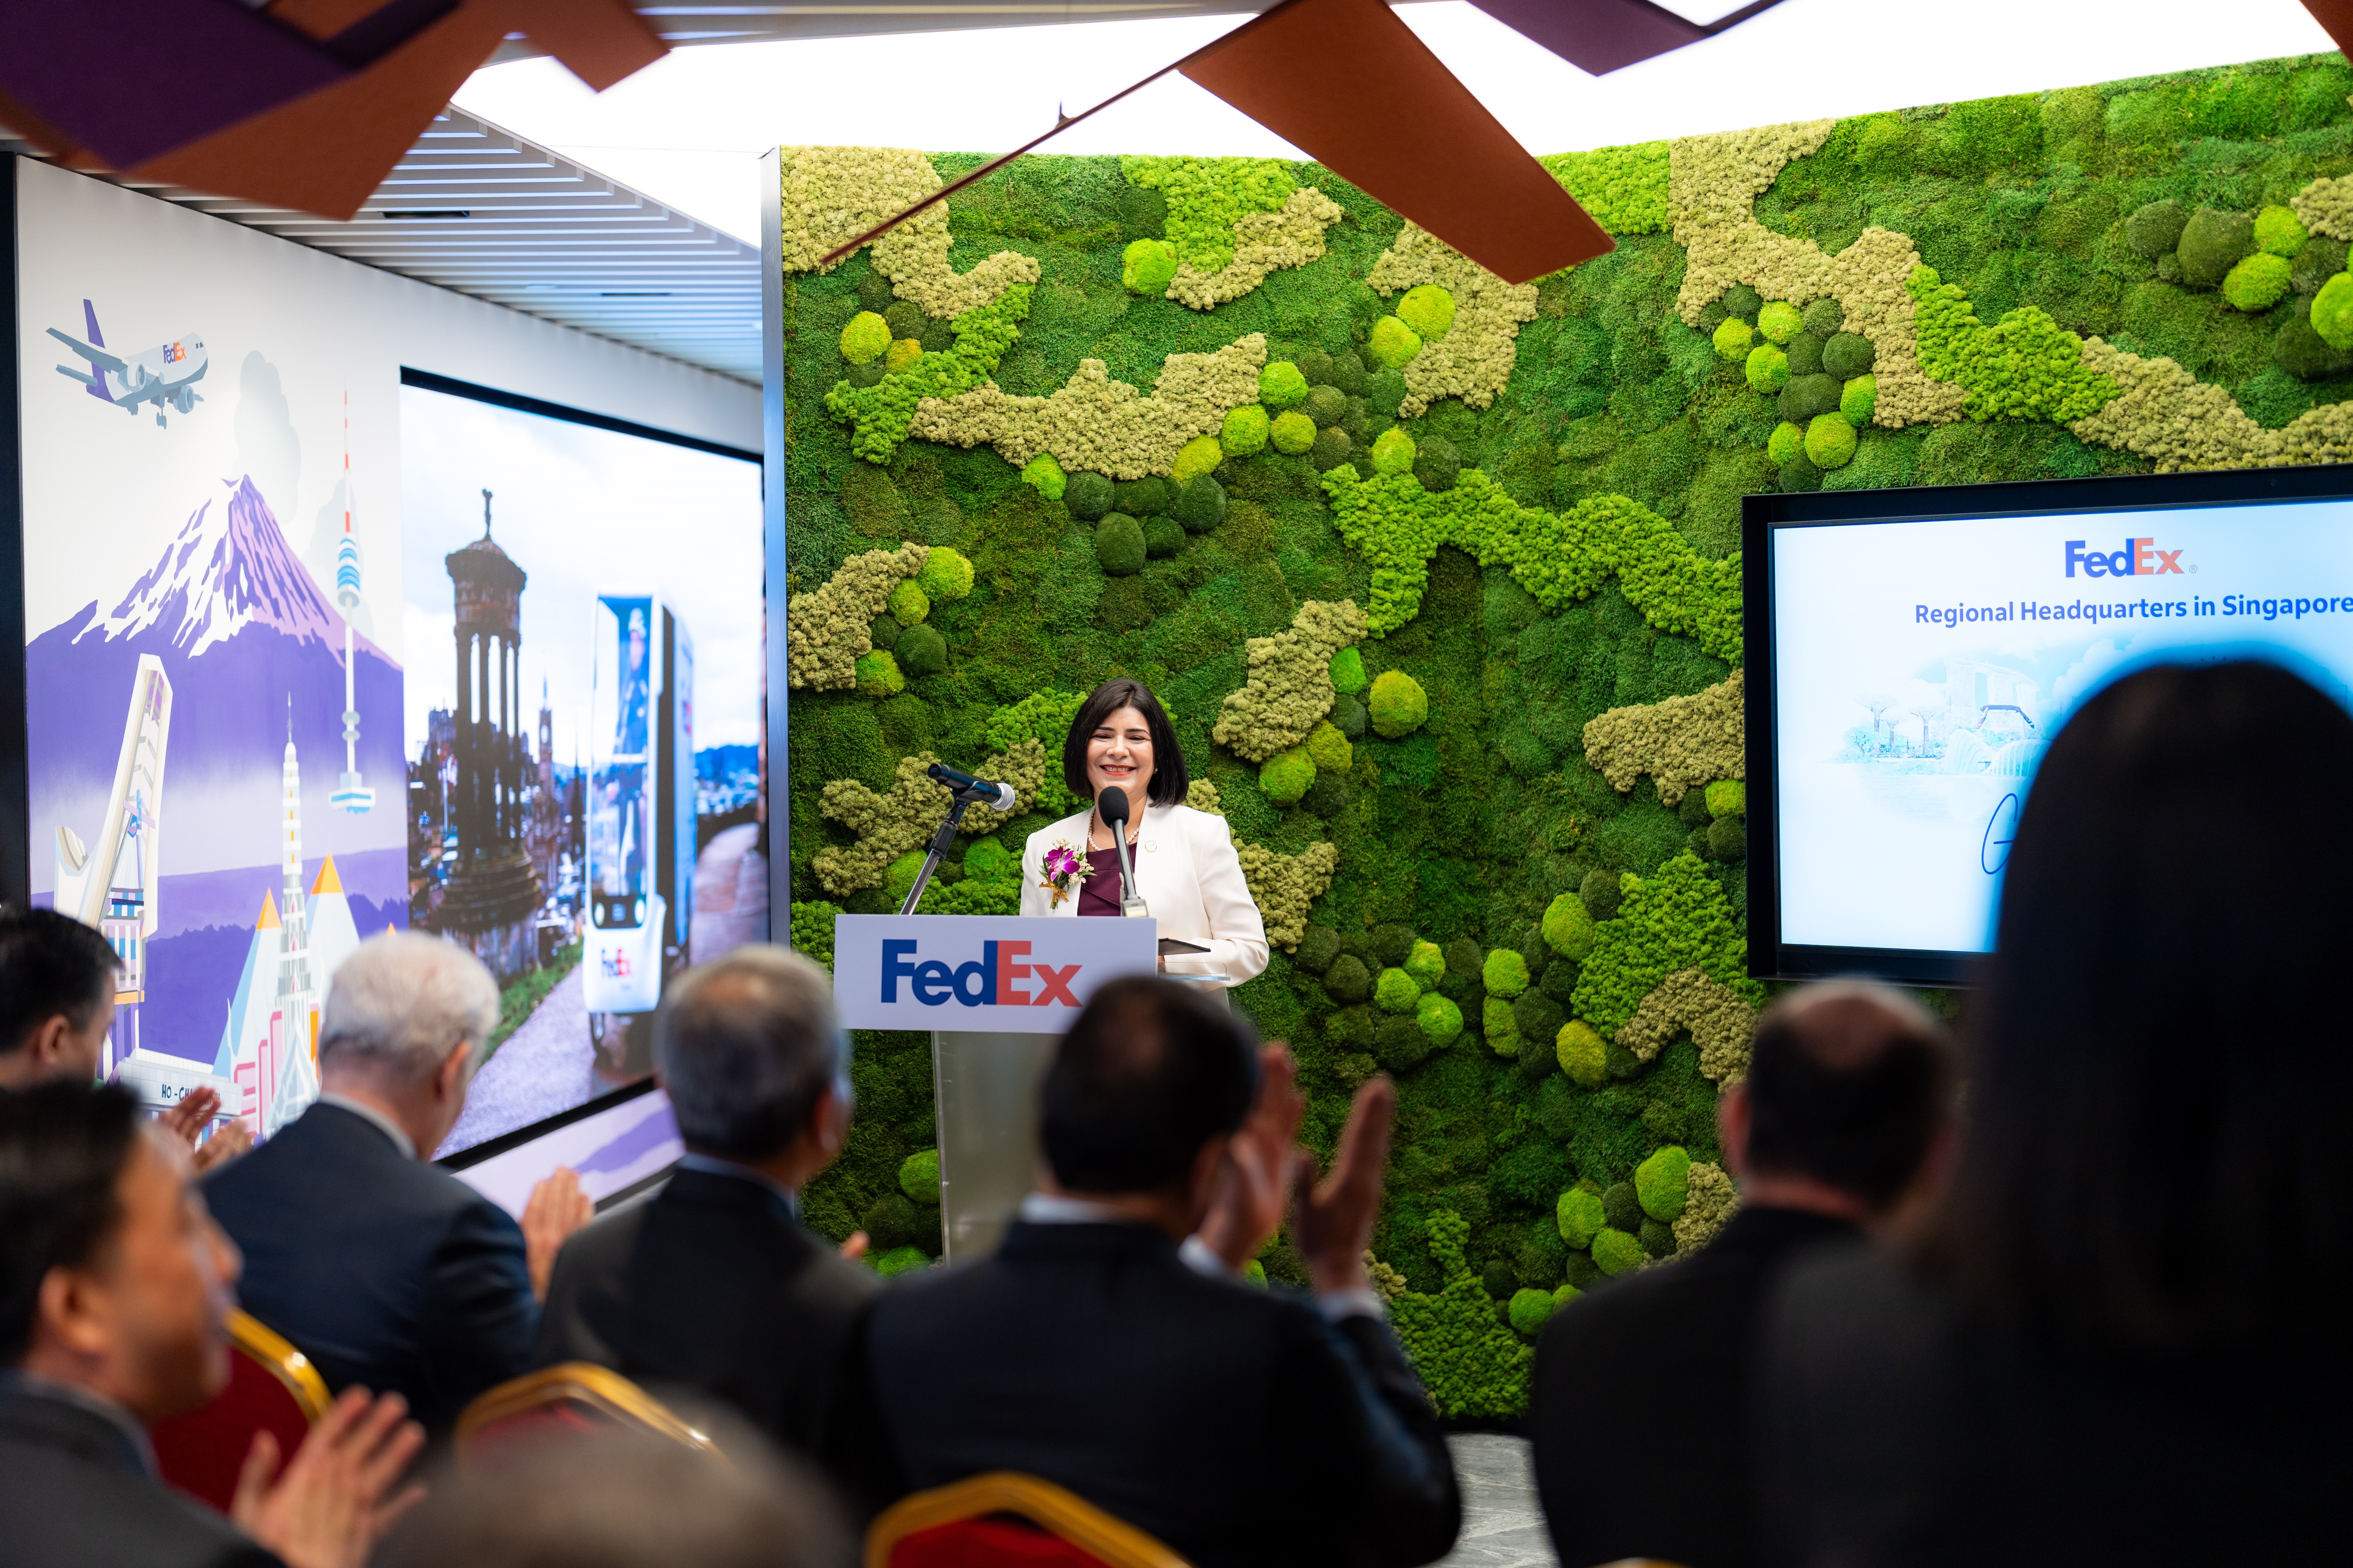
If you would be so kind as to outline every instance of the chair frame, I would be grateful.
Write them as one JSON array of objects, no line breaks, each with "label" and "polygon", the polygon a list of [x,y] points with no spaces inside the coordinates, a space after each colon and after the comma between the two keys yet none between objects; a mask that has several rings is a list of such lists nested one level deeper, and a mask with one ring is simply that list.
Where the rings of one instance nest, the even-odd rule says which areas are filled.
[{"label": "chair frame", "polygon": [[263,1365],[299,1404],[309,1424],[315,1425],[332,1405],[332,1396],[321,1374],[308,1358],[286,1339],[242,1310],[232,1310],[227,1327],[233,1348]]},{"label": "chair frame", "polygon": [[561,1400],[587,1405],[623,1425],[639,1428],[723,1462],[726,1457],[710,1435],[682,1418],[626,1376],[594,1363],[569,1362],[528,1373],[488,1390],[467,1405],[458,1418],[453,1436],[455,1453],[461,1461],[468,1458],[480,1429],[491,1424]]},{"label": "chair frame", "polygon": [[1016,1513],[1100,1559],[1109,1568],[1190,1568],[1188,1562],[1150,1535],[1052,1483],[1018,1471],[988,1472],[904,1498],[877,1517],[868,1531],[864,1549],[864,1568],[890,1568],[891,1553],[904,1538],[930,1528],[996,1513]]}]

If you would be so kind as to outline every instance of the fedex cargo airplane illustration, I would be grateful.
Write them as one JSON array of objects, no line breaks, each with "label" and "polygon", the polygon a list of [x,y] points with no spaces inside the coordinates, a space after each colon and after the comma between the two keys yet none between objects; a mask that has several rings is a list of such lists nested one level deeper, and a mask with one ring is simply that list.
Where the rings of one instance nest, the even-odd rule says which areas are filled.
[{"label": "fedex cargo airplane illustration", "polygon": [[203,398],[193,387],[205,374],[209,362],[203,340],[194,332],[125,359],[106,351],[90,300],[83,300],[89,342],[79,341],[55,327],[47,331],[90,364],[89,374],[60,364],[57,372],[84,384],[90,395],[135,414],[141,402],[153,402],[158,426],[166,424],[165,405],[185,415]]}]

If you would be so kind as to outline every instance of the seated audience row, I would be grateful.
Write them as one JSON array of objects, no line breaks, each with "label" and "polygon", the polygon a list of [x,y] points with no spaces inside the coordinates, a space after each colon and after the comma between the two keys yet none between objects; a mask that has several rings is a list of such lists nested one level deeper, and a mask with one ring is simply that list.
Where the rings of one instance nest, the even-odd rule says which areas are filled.
[{"label": "seated audience row", "polygon": [[[0,1096],[0,1506],[40,1562],[265,1562],[349,1563],[408,1500],[396,1479],[430,1427],[532,1361],[596,1360],[682,1400],[717,1401],[833,1478],[858,1519],[913,1490],[1011,1468],[1071,1489],[1204,1567],[1318,1561],[1411,1568],[1452,1547],[1461,1507],[1445,1441],[1365,1274],[1396,1099],[1379,1078],[1358,1089],[1326,1176],[1296,1141],[1304,1106],[1289,1056],[1184,988],[1149,978],[1104,986],[1072,1025],[1042,1084],[1040,1184],[991,1258],[885,1286],[798,1224],[798,1193],[849,1138],[849,1052],[818,969],[776,948],[739,951],[674,986],[655,1023],[657,1060],[691,1153],[659,1197],[595,1225],[568,1177],[542,1189],[521,1227],[424,1162],[454,1121],[497,1001],[479,964],[430,938],[370,942],[335,976],[320,1048],[326,1099],[275,1141],[213,1174],[207,1194],[248,1255],[248,1302],[323,1367],[345,1398],[278,1479],[258,1453],[230,1529],[146,1482],[141,1426],[218,1386],[220,1325],[239,1262],[189,1184],[185,1130],[139,1131],[127,1096],[58,1083]],[[1539,1348],[1531,1424],[1543,1504],[1567,1568],[1638,1555],[1704,1568],[1993,1563],[2185,1564],[2328,1549],[2334,1482],[2353,1453],[2335,1408],[2352,1378],[2329,1331],[2353,1298],[2353,1155],[2339,1122],[2353,1068],[2334,1031],[2335,895],[2353,852],[2245,799],[2248,758],[2276,778],[2327,780],[2353,771],[2353,716],[2298,678],[2264,664],[2143,670],[2094,696],[2052,743],[2021,820],[1964,1062],[1935,1019],[1898,992],[1850,981],[1787,995],[1759,1020],[1749,1072],[1720,1099],[1721,1143],[1746,1209],[1697,1256],[1602,1284],[1556,1314]],[[386,1562],[821,1563],[844,1550],[824,1504],[765,1465],[727,1479],[615,1444],[452,1480],[385,1546]],[[45,980],[15,951],[72,939],[0,925],[0,1032],[45,1075],[79,1070],[104,963]],[[1254,1290],[1238,1274],[1287,1220],[1313,1292]],[[702,1534],[669,1550],[629,1510],[668,1496]],[[619,1479],[639,1461],[667,1493]]]}]

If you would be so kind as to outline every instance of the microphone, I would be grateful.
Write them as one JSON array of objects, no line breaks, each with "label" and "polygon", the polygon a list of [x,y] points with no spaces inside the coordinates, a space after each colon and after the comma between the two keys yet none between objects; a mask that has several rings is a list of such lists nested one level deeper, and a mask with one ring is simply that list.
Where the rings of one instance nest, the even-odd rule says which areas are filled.
[{"label": "microphone", "polygon": [[1124,824],[1130,816],[1131,803],[1124,789],[1114,787],[1102,791],[1096,801],[1098,814],[1107,827]]},{"label": "microphone", "polygon": [[1101,791],[1096,797],[1095,810],[1113,837],[1123,878],[1122,914],[1133,917],[1148,917],[1149,911],[1136,887],[1133,851],[1124,829],[1131,814],[1131,803],[1124,788],[1112,787]]},{"label": "microphone", "polygon": [[967,797],[976,803],[985,802],[998,813],[1009,813],[1016,805],[1017,793],[1012,785],[983,780],[962,771],[935,763],[927,769],[928,776],[950,787],[959,797]]}]

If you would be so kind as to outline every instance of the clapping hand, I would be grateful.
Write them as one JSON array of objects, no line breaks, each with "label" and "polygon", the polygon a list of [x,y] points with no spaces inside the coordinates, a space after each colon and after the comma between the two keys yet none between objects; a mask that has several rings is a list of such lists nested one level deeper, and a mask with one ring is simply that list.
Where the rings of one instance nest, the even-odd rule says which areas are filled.
[{"label": "clapping hand", "polygon": [[406,1404],[396,1393],[372,1398],[364,1389],[348,1388],[307,1436],[281,1473],[278,1473],[280,1451],[276,1438],[267,1431],[257,1434],[240,1473],[230,1511],[236,1524],[292,1568],[360,1568],[371,1549],[396,1519],[424,1494],[421,1486],[393,1489],[425,1442],[422,1427],[406,1418]]},{"label": "clapping hand", "polygon": [[173,1138],[187,1145],[193,1152],[195,1171],[200,1175],[251,1148],[251,1139],[242,1121],[227,1122],[208,1139],[203,1138],[206,1127],[219,1111],[219,1095],[209,1088],[200,1088],[190,1091],[155,1119]]},{"label": "clapping hand", "polygon": [[1318,1184],[1315,1158],[1305,1150],[1297,1151],[1292,1170],[1295,1205],[1292,1235],[1318,1295],[1370,1287],[1363,1260],[1382,1196],[1384,1172],[1396,1105],[1395,1087],[1385,1075],[1367,1080],[1356,1092],[1330,1173]]},{"label": "clapping hand", "polygon": [[526,1260],[535,1297],[545,1300],[556,1256],[566,1239],[595,1218],[595,1202],[582,1191],[575,1173],[568,1167],[561,1167],[533,1187],[521,1222],[526,1243]]}]

